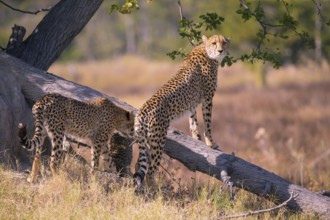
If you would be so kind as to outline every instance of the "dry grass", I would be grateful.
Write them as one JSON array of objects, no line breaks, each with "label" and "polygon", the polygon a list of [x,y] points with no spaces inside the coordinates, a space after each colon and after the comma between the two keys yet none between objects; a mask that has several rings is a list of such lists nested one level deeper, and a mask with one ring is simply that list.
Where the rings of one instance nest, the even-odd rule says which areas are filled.
[{"label": "dry grass", "polygon": [[[271,207],[275,205],[271,202],[267,201],[249,193],[243,191],[239,191],[234,201],[230,200],[228,193],[224,191],[220,191],[218,187],[214,187],[193,188],[188,190],[173,192],[166,188],[145,195],[135,196],[133,187],[129,185],[130,180],[122,179],[119,180],[113,176],[109,175],[104,178],[101,177],[97,180],[90,177],[87,173],[88,168],[81,165],[71,158],[67,163],[71,164],[69,168],[63,168],[59,175],[52,177],[43,177],[38,184],[33,185],[25,181],[26,175],[19,173],[0,167],[0,219],[216,219],[220,216],[251,211]],[[275,212],[259,215],[259,219],[309,219],[313,216],[291,213],[284,208]],[[76,173],[77,169],[79,171],[86,171]]]}]

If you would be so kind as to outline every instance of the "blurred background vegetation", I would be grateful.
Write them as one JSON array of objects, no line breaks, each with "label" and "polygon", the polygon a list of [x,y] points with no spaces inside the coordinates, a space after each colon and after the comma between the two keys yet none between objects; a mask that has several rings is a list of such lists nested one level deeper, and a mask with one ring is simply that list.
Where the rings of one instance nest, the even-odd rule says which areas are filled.
[{"label": "blurred background vegetation", "polygon": [[[111,4],[121,4],[125,1],[114,0],[116,1],[105,1],[90,22],[60,57],[60,61],[78,60],[82,61],[103,59],[128,54],[133,54],[154,59],[168,59],[166,53],[179,48],[190,50],[190,45],[188,41],[180,37],[178,33],[180,16],[178,2],[174,0],[139,1],[140,10],[134,11],[129,15],[122,14],[114,12],[110,15]],[[330,2],[326,0],[314,1],[321,4],[319,8],[310,0],[287,0],[287,7],[290,11],[290,15],[297,21],[297,32],[306,32],[310,35],[312,42],[311,48],[298,36],[293,32],[286,34],[276,33],[282,36],[275,38],[269,35],[265,47],[275,50],[279,49],[281,54],[281,62],[286,63],[298,63],[305,58],[310,58],[319,61],[323,58],[328,60],[330,55],[330,29],[326,24],[329,18],[325,12],[330,11]],[[219,28],[214,31],[210,31],[206,34],[219,33],[231,37],[231,55],[237,57],[249,52],[256,47],[258,39],[256,35],[261,26],[254,18],[245,21],[237,11],[243,9],[239,1],[225,1],[205,0],[201,1],[187,0],[181,1],[184,16],[188,19],[198,20],[200,15],[210,12],[214,12],[225,18]],[[45,14],[43,12],[36,15],[24,14],[14,11],[0,4],[0,45],[5,48],[11,32],[11,27],[16,24],[26,27],[28,36]],[[266,0],[264,1],[248,1],[250,7],[253,11],[261,2],[265,15],[264,22],[276,24],[284,20],[283,16],[286,12],[283,2],[278,0]],[[30,0],[13,0],[6,2],[17,8],[33,11],[55,5],[57,0],[40,0],[36,1]],[[318,15],[321,8],[322,18]]]}]

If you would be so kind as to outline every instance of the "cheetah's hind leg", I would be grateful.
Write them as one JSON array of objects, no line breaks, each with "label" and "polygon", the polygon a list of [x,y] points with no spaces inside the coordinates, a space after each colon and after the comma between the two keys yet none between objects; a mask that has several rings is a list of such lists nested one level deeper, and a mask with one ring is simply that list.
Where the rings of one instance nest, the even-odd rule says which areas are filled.
[{"label": "cheetah's hind leg", "polygon": [[[34,158],[31,171],[29,176],[27,179],[28,182],[32,183],[36,183],[37,181],[37,177],[39,172],[40,162],[40,158],[42,150],[42,146],[41,143],[38,144],[36,148],[36,152]],[[18,128],[18,134],[20,142],[23,146],[28,145],[30,145],[31,147],[31,141],[30,144],[28,144],[29,142],[27,138],[27,134],[26,125],[22,123],[19,123]],[[42,142],[44,138],[41,137],[39,141],[35,141],[34,143]]]},{"label": "cheetah's hind leg", "polygon": [[145,145],[145,140],[137,140],[137,141],[139,148],[139,154],[138,161],[135,167],[135,173],[133,176],[135,189],[135,193],[139,193],[143,191],[143,181],[147,171],[147,163],[150,164],[150,162],[146,146]]},{"label": "cheetah's hind leg", "polygon": [[[47,129],[47,133],[51,140],[52,148],[50,162],[50,166],[53,177],[54,176],[58,174],[59,165],[61,161],[62,152],[63,146],[64,130],[64,126],[59,124],[57,128],[54,130],[48,129],[48,126]],[[49,127],[56,127],[51,125],[50,125]]]}]

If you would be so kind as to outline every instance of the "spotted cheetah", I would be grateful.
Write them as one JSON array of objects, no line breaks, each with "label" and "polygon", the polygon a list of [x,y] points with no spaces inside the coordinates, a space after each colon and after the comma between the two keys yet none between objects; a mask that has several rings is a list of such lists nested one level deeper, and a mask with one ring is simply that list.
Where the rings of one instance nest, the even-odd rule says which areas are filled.
[{"label": "spotted cheetah", "polygon": [[57,173],[58,166],[62,152],[63,140],[67,135],[79,138],[89,139],[91,143],[92,162],[91,163],[92,171],[98,168],[100,153],[103,157],[105,170],[110,167],[110,152],[108,149],[108,144],[114,133],[118,132],[128,136],[133,136],[134,130],[134,116],[133,112],[127,111],[117,106],[109,100],[103,97],[91,101],[83,102],[68,98],[58,94],[48,94],[43,97],[34,104],[32,110],[35,126],[34,136],[31,140],[27,139],[26,128],[24,124],[20,122],[18,136],[23,147],[30,151],[36,148],[36,152],[31,174],[30,181],[35,183],[38,172],[39,160],[42,150],[42,145],[47,134],[51,138],[52,149],[50,162],[50,166],[53,176]]},{"label": "spotted cheetah", "polygon": [[[209,38],[202,36],[203,43],[195,47],[188,55],[183,62],[176,75],[173,77],[148,100],[143,105],[136,114],[134,127],[136,141],[139,146],[139,156],[137,166],[138,169],[134,175],[134,181],[137,188],[141,185],[145,176],[147,168],[147,160],[149,163],[148,176],[152,177],[160,162],[170,121],[182,115],[189,110],[190,114],[189,121],[192,138],[202,140],[197,128],[198,126],[196,114],[196,108],[201,102],[205,127],[205,131],[204,135],[207,146],[214,148],[218,148],[218,146],[213,140],[211,136],[211,123],[212,101],[217,85],[217,71],[219,62],[226,56],[229,46],[230,40],[220,35],[214,35]],[[150,151],[148,154],[147,149]]]}]

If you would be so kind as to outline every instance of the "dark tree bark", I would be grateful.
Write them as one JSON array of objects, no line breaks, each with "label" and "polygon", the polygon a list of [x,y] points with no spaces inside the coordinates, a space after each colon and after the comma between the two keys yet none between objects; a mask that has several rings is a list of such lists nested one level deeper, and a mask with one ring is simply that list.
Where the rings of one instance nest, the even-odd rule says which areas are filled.
[{"label": "dark tree bark", "polygon": [[19,52],[19,49],[23,41],[24,35],[25,37],[26,30],[24,27],[20,26],[19,26],[15,24],[13,28],[12,26],[12,33],[10,37],[7,45],[6,52],[10,54],[15,54]]},{"label": "dark tree bark", "polygon": [[[171,157],[180,161],[192,171],[198,171],[213,176],[227,184],[231,183],[235,186],[266,198],[276,198],[277,203],[281,203],[289,198],[292,191],[299,194],[299,195],[288,203],[287,207],[293,210],[316,213],[324,218],[330,216],[330,198],[293,184],[282,178],[261,168],[239,158],[225,153],[208,148],[205,144],[190,137],[175,129],[169,129],[167,142],[165,148],[165,153]],[[8,97],[16,97],[20,100],[27,98],[31,100],[36,100],[47,93],[57,93],[80,100],[87,100],[102,96],[105,96],[120,106],[133,111],[133,107],[113,97],[107,96],[88,87],[79,85],[25,64],[19,60],[4,53],[0,52],[0,77],[4,78],[8,76],[13,76],[17,81],[15,82],[16,88]],[[26,105],[16,110],[15,114],[11,115],[12,119],[4,126],[10,126],[12,134],[17,134],[17,126],[18,122],[24,120],[25,114],[30,111],[30,107]],[[17,139],[8,139],[7,143],[15,142],[16,146],[20,147]],[[33,133],[33,124],[28,124],[29,134]],[[121,145],[128,145],[128,142],[123,141]],[[14,108],[9,105],[8,109]]]},{"label": "dark tree bark", "polygon": [[10,54],[22,60],[31,65],[44,70],[47,70],[50,66],[59,56],[63,51],[71,42],[74,38],[84,27],[100,6],[103,0],[62,0],[56,4],[37,26],[30,36],[16,48],[9,51]]}]

